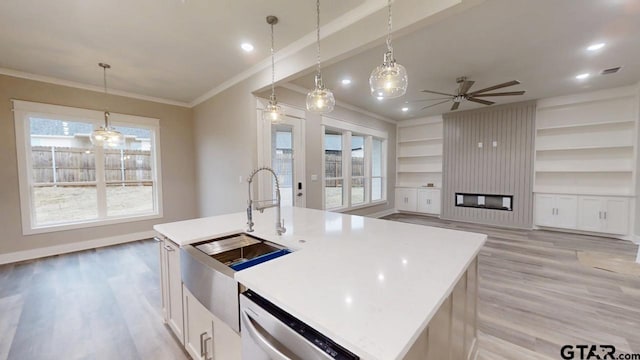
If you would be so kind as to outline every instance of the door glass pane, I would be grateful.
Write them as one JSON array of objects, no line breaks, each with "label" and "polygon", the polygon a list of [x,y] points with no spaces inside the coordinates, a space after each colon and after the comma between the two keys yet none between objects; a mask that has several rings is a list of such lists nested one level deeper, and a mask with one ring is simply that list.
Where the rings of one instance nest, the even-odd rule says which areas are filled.
[{"label": "door glass pane", "polygon": [[327,131],[325,135],[325,178],[342,178],[342,134],[335,132]]},{"label": "door glass pane", "polygon": [[351,158],[352,176],[365,176],[364,161],[364,136],[354,135],[353,134],[351,144]]},{"label": "door glass pane", "polygon": [[325,209],[337,208],[343,206],[343,180],[326,180],[325,185]]},{"label": "door glass pane", "polygon": [[379,178],[372,178],[372,188],[371,192],[372,201],[382,200],[382,178],[377,177]]},{"label": "door glass pane", "polygon": [[361,177],[359,178],[352,178],[351,191],[351,201],[352,205],[355,205],[363,203],[365,198],[365,179]]},{"label": "door glass pane", "polygon": [[[281,194],[281,206],[294,206],[294,182],[293,173],[294,169],[293,160],[293,126],[279,124],[277,125],[272,125],[272,165],[274,170],[278,176]],[[276,196],[274,183],[273,194],[274,199]]]},{"label": "door glass pane", "polygon": [[144,128],[124,127],[117,126],[116,129],[125,135],[125,145],[120,149],[104,149],[106,190],[107,216],[122,216],[145,213],[150,213],[155,210],[154,199],[152,168],[153,157],[152,150],[152,131]]},{"label": "door glass pane", "polygon": [[87,122],[60,120],[46,118],[30,117],[29,122],[31,152],[30,157],[31,161],[33,185],[32,196],[35,225],[39,225],[87,220],[97,218],[97,199],[95,163],[95,156],[89,136],[93,128],[92,124]]}]

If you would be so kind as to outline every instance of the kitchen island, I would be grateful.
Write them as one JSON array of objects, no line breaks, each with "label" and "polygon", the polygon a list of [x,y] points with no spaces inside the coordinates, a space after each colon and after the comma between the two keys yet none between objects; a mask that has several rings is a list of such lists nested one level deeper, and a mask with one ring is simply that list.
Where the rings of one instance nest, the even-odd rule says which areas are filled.
[{"label": "kitchen island", "polygon": [[[252,235],[293,250],[290,254],[235,273],[235,280],[363,359],[379,360],[414,359],[467,359],[475,357],[477,313],[477,256],[486,239],[486,235],[422,226],[302,208],[283,208],[282,214],[288,231],[281,235],[276,235],[273,209],[254,215],[255,229]],[[231,214],[158,225],[153,229],[180,247],[210,239],[243,232],[246,227],[246,213]]]}]

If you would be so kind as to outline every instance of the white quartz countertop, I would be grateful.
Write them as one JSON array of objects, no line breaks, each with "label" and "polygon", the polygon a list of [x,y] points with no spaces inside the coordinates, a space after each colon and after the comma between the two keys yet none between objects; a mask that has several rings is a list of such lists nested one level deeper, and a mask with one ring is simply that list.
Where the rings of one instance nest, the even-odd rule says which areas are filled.
[{"label": "white quartz countertop", "polygon": [[[293,253],[235,273],[236,280],[366,360],[391,360],[402,359],[475,257],[486,240],[486,235],[437,228],[301,208],[282,208],[282,214],[288,231],[281,236],[276,235],[274,209],[268,209],[264,214],[254,213],[255,231],[252,235],[289,247]],[[230,214],[153,226],[155,230],[182,246],[200,241],[245,231],[246,213]]]}]

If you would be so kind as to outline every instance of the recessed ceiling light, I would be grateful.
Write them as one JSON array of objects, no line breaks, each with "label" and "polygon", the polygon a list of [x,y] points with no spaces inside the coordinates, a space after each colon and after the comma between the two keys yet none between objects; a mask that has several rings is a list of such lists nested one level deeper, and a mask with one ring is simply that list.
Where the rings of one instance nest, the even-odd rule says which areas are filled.
[{"label": "recessed ceiling light", "polygon": [[587,50],[591,51],[595,51],[600,49],[604,47],[607,44],[603,43],[595,43],[597,44],[593,44],[587,47]]},{"label": "recessed ceiling light", "polygon": [[582,80],[587,78],[591,75],[589,73],[586,73],[578,75],[577,74],[576,79]]},{"label": "recessed ceiling light", "polygon": [[377,100],[382,101],[384,98],[385,97],[379,96],[378,95]]},{"label": "recessed ceiling light", "polygon": [[408,107],[404,107],[401,109],[404,113],[405,112],[409,111],[409,108]]},{"label": "recessed ceiling light", "polygon": [[347,79],[342,79],[341,82],[343,85],[347,85],[351,84],[352,80],[351,82],[351,79],[345,78]]},{"label": "recessed ceiling light", "polygon": [[245,52],[252,52],[254,50],[254,46],[252,44],[248,43],[243,43],[242,42],[241,47]]}]

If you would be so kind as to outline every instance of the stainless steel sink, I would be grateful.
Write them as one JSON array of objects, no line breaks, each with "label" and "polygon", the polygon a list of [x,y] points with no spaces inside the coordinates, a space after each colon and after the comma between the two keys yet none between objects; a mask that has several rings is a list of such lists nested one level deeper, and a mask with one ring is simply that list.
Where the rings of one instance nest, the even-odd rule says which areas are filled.
[{"label": "stainless steel sink", "polygon": [[181,266],[183,283],[196,298],[216,316],[227,323],[236,332],[240,332],[239,301],[239,293],[246,290],[238,283],[234,279],[235,272],[287,254],[289,250],[259,238],[244,233],[240,233],[181,247]]}]

